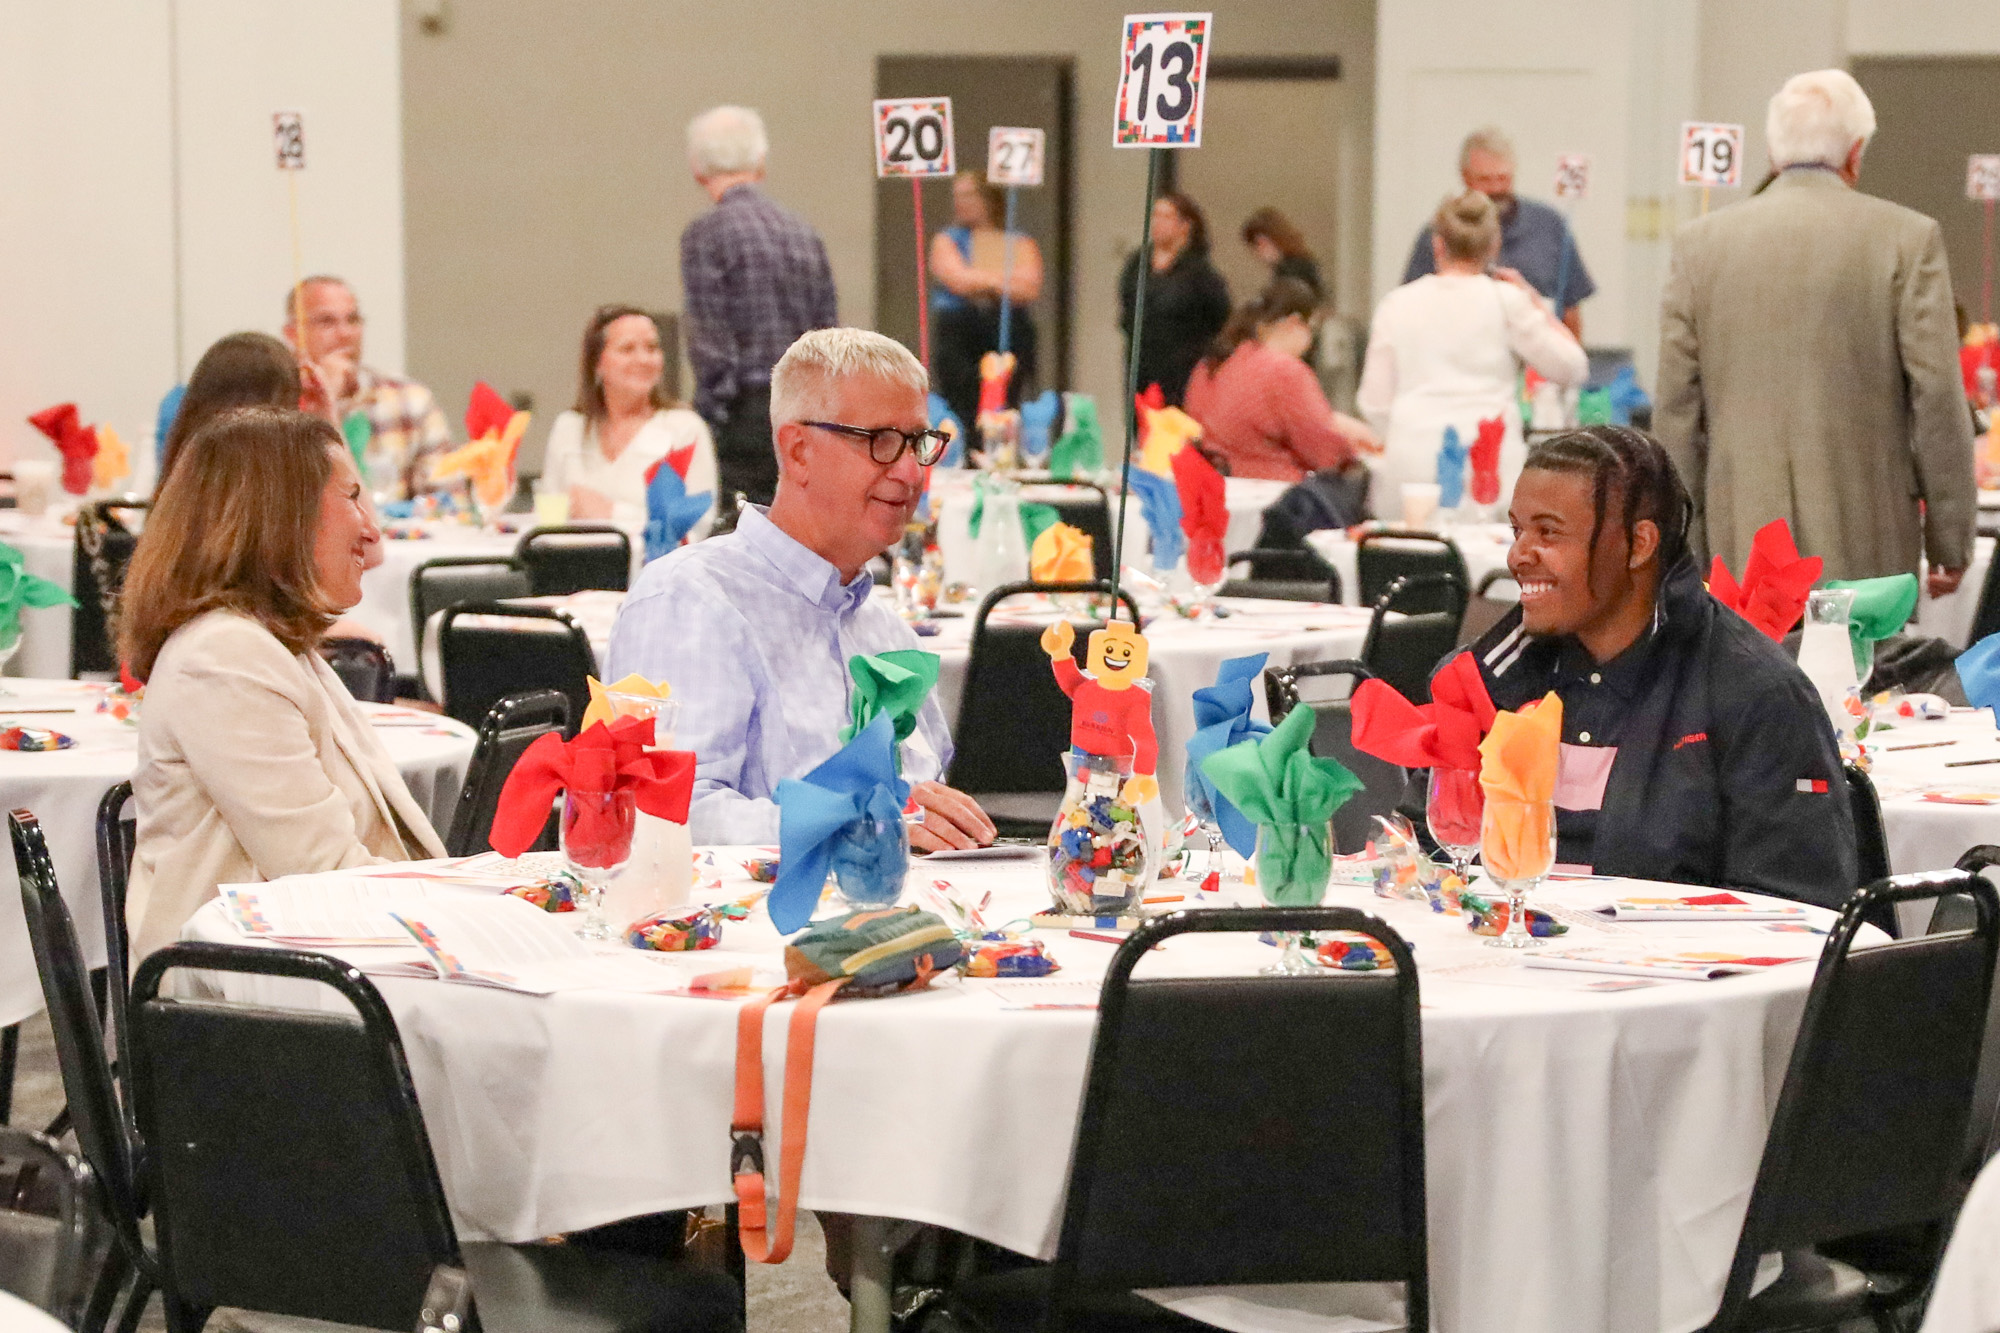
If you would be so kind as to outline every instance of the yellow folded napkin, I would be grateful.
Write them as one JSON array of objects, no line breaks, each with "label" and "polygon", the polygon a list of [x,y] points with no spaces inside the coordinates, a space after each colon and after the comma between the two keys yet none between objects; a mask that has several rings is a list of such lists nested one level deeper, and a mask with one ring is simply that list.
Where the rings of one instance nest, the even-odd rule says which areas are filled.
[{"label": "yellow folded napkin", "polygon": [[1553,805],[1562,730],[1562,701],[1553,692],[1517,711],[1496,713],[1491,730],[1479,747],[1482,758],[1480,780],[1486,799],[1482,833],[1482,861],[1490,876],[1503,881],[1530,879],[1547,872],[1553,861]]},{"label": "yellow folded napkin", "polygon": [[579,730],[586,730],[595,723],[602,722],[608,725],[619,713],[610,696],[614,693],[648,698],[667,699],[671,694],[671,686],[666,682],[652,683],[636,673],[633,673],[608,687],[594,677],[586,677],[591,698]]},{"label": "yellow folded napkin", "polygon": [[1072,526],[1058,522],[1047,528],[1035,538],[1031,552],[1031,573],[1034,580],[1056,582],[1082,582],[1094,579],[1093,542],[1089,535]]}]

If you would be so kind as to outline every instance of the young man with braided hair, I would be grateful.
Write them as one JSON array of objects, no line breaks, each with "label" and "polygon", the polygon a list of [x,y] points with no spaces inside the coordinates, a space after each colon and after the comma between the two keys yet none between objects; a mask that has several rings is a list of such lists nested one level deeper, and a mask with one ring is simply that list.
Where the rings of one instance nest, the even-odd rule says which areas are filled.
[{"label": "young man with braided hair", "polygon": [[1811,685],[1784,649],[1708,594],[1687,543],[1692,504],[1674,465],[1654,439],[1630,428],[1596,426],[1555,437],[1532,449],[1513,494],[1509,517],[1515,535],[1507,566],[1522,590],[1521,603],[1471,649],[1496,707],[1512,710],[1553,690],[1562,698],[1564,732],[1556,795],[1559,862],[1610,874],[1753,890],[1836,908],[1857,885],[1855,833],[1835,736]]}]

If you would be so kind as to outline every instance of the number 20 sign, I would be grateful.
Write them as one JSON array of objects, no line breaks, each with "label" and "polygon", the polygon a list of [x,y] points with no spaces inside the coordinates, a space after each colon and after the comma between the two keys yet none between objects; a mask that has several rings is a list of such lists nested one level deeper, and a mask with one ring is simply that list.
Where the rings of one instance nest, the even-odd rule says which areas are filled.
[{"label": "number 20 sign", "polygon": [[950,98],[879,99],[873,102],[874,135],[878,177],[949,177],[955,173]]},{"label": "number 20 sign", "polygon": [[1127,15],[1123,21],[1123,42],[1113,141],[1117,147],[1200,147],[1205,66],[1214,23],[1209,12]]}]

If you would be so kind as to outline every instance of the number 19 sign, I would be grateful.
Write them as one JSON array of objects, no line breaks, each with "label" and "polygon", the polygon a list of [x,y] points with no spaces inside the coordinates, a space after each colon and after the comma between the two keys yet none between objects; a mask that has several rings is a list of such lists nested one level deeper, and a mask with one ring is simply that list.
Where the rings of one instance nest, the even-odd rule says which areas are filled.
[{"label": "number 19 sign", "polygon": [[1115,147],[1200,147],[1205,66],[1213,25],[1209,12],[1127,15],[1123,22],[1123,43],[1114,132]]},{"label": "number 19 sign", "polygon": [[950,98],[879,99],[873,102],[874,135],[878,177],[949,177],[955,173]]},{"label": "number 19 sign", "polygon": [[1682,184],[1734,187],[1740,185],[1744,128],[1738,124],[1685,122],[1682,126],[1680,180]]}]

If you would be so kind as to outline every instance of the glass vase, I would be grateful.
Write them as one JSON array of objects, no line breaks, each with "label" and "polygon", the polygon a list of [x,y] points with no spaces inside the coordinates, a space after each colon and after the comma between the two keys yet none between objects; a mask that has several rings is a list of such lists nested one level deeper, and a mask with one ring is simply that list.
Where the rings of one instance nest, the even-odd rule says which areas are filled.
[{"label": "glass vase", "polygon": [[1477,770],[1440,767],[1431,768],[1427,787],[1426,822],[1432,837],[1449,858],[1462,887],[1469,882],[1471,861],[1479,849],[1485,798]]},{"label": "glass vase", "polygon": [[1797,665],[1812,682],[1846,753],[1855,747],[1855,738],[1863,713],[1857,662],[1850,626],[1854,593],[1852,589],[1815,589],[1808,594]]},{"label": "glass vase", "polygon": [[605,891],[631,858],[637,811],[634,792],[627,790],[607,792],[565,791],[560,826],[560,846],[569,870],[578,882],[578,936],[590,940],[614,940],[620,937],[605,917]]},{"label": "glass vase", "polygon": [[[1259,825],[1254,855],[1259,890],[1267,906],[1288,908],[1320,906],[1329,887],[1335,843],[1330,820],[1306,824]],[[1303,932],[1282,931],[1283,952],[1278,963],[1262,970],[1265,975],[1309,975],[1319,970],[1305,949],[1311,938]]]},{"label": "glass vase", "polygon": [[1064,800],[1049,833],[1048,878],[1057,911],[1078,916],[1115,916],[1136,914],[1157,872],[1155,844],[1142,825],[1139,809],[1124,803],[1123,788],[1135,773],[1131,756],[1101,756],[1073,750],[1064,758],[1068,776]]},{"label": "glass vase", "polygon": [[865,815],[850,822],[836,834],[831,847],[830,874],[842,899],[855,911],[893,907],[902,896],[911,857],[907,828],[901,818],[881,819]]},{"label": "glass vase", "polygon": [[1529,931],[1527,897],[1553,869],[1556,845],[1554,803],[1488,798],[1483,811],[1481,853],[1486,874],[1507,897],[1507,921],[1503,933],[1486,941],[1489,947],[1523,949],[1540,945]]}]

